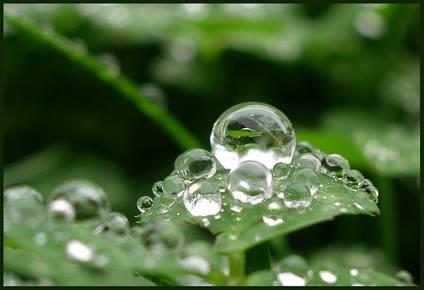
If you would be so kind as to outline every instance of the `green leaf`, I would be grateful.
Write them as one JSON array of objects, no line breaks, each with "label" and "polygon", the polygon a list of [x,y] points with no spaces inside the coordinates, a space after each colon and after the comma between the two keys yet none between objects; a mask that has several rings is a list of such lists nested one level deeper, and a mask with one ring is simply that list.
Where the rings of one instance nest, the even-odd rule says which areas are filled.
[{"label": "green leaf", "polygon": [[[339,215],[348,214],[363,214],[374,215],[379,213],[378,207],[364,192],[348,189],[341,181],[320,173],[318,173],[319,182],[321,186],[310,207],[304,210],[289,209],[283,206],[271,211],[268,206],[274,202],[281,205],[282,200],[275,195],[270,199],[257,205],[241,204],[242,209],[240,213],[231,210],[234,200],[228,191],[223,194],[222,209],[218,215],[206,217],[194,217],[185,209],[182,198],[170,200],[164,196],[155,198],[150,214],[141,218],[143,224],[160,217],[177,222],[185,222],[196,223],[206,228],[214,234],[217,234],[216,247],[218,251],[228,253],[235,251],[243,251],[263,242],[317,223],[330,220]],[[263,216],[275,216],[281,218],[283,222],[274,226],[270,226],[264,223]]]}]

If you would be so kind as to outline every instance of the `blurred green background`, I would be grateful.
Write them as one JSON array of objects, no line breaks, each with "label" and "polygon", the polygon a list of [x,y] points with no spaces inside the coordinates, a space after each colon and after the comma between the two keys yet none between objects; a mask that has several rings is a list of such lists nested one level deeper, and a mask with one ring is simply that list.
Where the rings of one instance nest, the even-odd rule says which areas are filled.
[{"label": "blurred green background", "polygon": [[[156,4],[9,4],[4,6],[4,13],[19,16],[45,31],[53,30],[71,40],[76,47],[93,55],[117,75],[124,74],[140,88],[141,94],[176,117],[209,149],[209,135],[215,120],[228,107],[244,101],[258,101],[268,103],[282,110],[291,120],[295,128],[298,141],[305,140],[329,153],[340,153],[350,160],[351,167],[360,170],[377,185],[380,191],[381,216],[374,218],[363,216],[347,216],[288,235],[290,249],[298,253],[309,255],[328,246],[366,249],[376,257],[370,265],[377,265],[382,255],[389,265],[395,265],[411,272],[417,283],[419,274],[420,124],[420,27],[419,6],[414,4]],[[135,202],[140,195],[151,194],[151,187],[154,182],[165,177],[172,169],[175,158],[184,150],[164,131],[120,93],[75,62],[46,44],[42,44],[4,23],[4,181],[5,186],[22,183],[31,184],[47,196],[56,185],[70,178],[88,178],[103,186],[109,195],[114,210],[124,212],[132,221],[137,212]]]}]

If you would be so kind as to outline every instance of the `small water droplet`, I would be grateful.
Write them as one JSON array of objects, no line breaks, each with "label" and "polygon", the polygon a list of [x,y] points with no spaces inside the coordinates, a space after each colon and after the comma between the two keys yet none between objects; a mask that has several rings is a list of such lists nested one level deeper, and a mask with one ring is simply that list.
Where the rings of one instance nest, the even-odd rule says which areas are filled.
[{"label": "small water droplet", "polygon": [[345,158],[340,155],[336,154],[328,154],[322,161],[322,168],[325,172],[323,173],[327,173],[330,175],[337,177],[342,177],[344,173],[350,169],[349,163],[348,162]]},{"label": "small water droplet", "polygon": [[319,275],[321,279],[325,282],[329,284],[334,284],[337,280],[337,276],[333,273],[329,271],[319,271]]},{"label": "small water droplet", "polygon": [[209,219],[205,218],[203,218],[202,221],[204,226],[207,227],[211,224],[210,223]]},{"label": "small water droplet", "polygon": [[350,271],[350,275],[355,277],[358,276],[359,272],[357,269],[351,269]]},{"label": "small water droplet", "polygon": [[316,172],[313,170],[309,168],[302,168],[294,173],[293,178],[294,182],[304,184],[309,190],[312,196],[318,192],[320,183],[319,178]]},{"label": "small water droplet", "polygon": [[164,193],[173,196],[181,196],[185,190],[186,186],[182,178],[177,175],[171,175],[167,177],[166,177],[163,182],[163,189]]},{"label": "small water droplet", "polygon": [[235,235],[231,235],[231,234],[227,237],[231,240],[236,240],[237,238],[237,236]]},{"label": "small water droplet", "polygon": [[210,268],[211,268],[209,263],[207,260],[200,256],[194,255],[186,257],[179,261],[180,262],[184,268],[185,268],[192,271],[198,272],[199,274],[206,275],[210,272]]},{"label": "small water droplet", "polygon": [[34,238],[35,244],[39,246],[42,246],[46,244],[48,239],[47,234],[44,232],[40,232],[36,234]]},{"label": "small water droplet", "polygon": [[221,215],[215,215],[214,218],[216,220],[220,219],[221,217]]},{"label": "small water droplet", "polygon": [[77,181],[73,181],[67,182],[53,190],[51,197],[51,201],[60,200],[68,201],[73,207],[75,211],[75,217],[77,220],[81,220],[98,217],[104,215],[109,209],[109,204],[105,192],[99,187],[93,183],[87,181],[79,180]]},{"label": "small water droplet", "polygon": [[279,282],[281,286],[305,286],[306,284],[306,282],[304,278],[300,277],[293,273],[289,272],[281,272],[283,273],[278,273],[277,277]]},{"label": "small water droplet", "polygon": [[148,223],[144,225],[136,231],[134,229],[132,234],[138,236],[140,240],[144,245],[147,249],[154,251],[160,255],[169,250],[174,251],[179,251],[182,247],[184,243],[184,237],[181,231],[181,229],[174,224],[170,222],[166,222],[161,220],[156,220],[156,221]]},{"label": "small water droplet", "polygon": [[90,247],[83,243],[77,240],[71,240],[67,242],[66,247],[66,252],[69,258],[75,260],[82,262],[91,262],[95,254],[95,251],[93,247]]},{"label": "small water droplet", "polygon": [[283,208],[282,204],[278,201],[273,201],[268,204],[267,209],[271,211],[279,210]]},{"label": "small water droplet", "polygon": [[273,168],[273,175],[275,178],[280,180],[288,178],[292,171],[292,168],[290,164],[287,164],[280,162],[276,164],[275,165]]},{"label": "small water droplet", "polygon": [[228,169],[235,169],[242,161],[255,161],[261,163],[271,170],[277,162],[290,163],[292,158],[296,143],[294,130],[288,118],[279,110],[274,107],[265,104],[249,102],[237,105],[230,108],[221,115],[215,123],[211,135],[211,145],[213,154],[224,167]]},{"label": "small water droplet", "polygon": [[343,180],[346,186],[347,186],[354,189],[358,188],[359,184],[364,180],[362,173],[357,170],[347,170],[343,175]]},{"label": "small water droplet", "polygon": [[122,214],[117,212],[111,212],[106,216],[105,221],[94,230],[94,234],[98,234],[102,232],[109,232],[116,235],[121,236],[125,236],[129,231],[129,222],[125,215]]},{"label": "small water droplet", "polygon": [[157,85],[153,83],[145,83],[140,86],[141,94],[147,99],[151,101],[159,107],[165,110],[167,109],[167,105],[165,95],[162,89]]},{"label": "small water droplet", "polygon": [[232,196],[236,199],[246,203],[257,204],[272,196],[272,176],[270,170],[268,169],[260,163],[253,161],[246,161],[239,164],[241,165],[230,172],[229,183],[228,188]]},{"label": "small water droplet", "polygon": [[156,182],[155,182],[152,188],[152,191],[154,195],[159,197],[160,196],[162,195],[164,190],[163,189],[163,181],[158,181]]},{"label": "small water droplet", "polygon": [[316,171],[319,170],[320,166],[321,166],[321,162],[316,156],[311,153],[307,153],[300,155],[300,156],[297,161],[297,167],[302,168],[309,168]]},{"label": "small water droplet", "polygon": [[363,191],[367,194],[370,199],[377,203],[378,201],[378,195],[379,195],[378,191],[369,179],[364,179],[359,185],[359,189]]},{"label": "small water droplet", "polygon": [[284,205],[288,208],[296,208],[300,209],[309,207],[311,205],[312,201],[312,196],[310,191],[304,184],[300,183],[292,183],[284,190],[283,195],[283,199]]},{"label": "small water droplet", "polygon": [[196,216],[206,216],[218,214],[221,208],[221,204],[222,200],[221,195],[217,186],[211,182],[207,180],[201,180],[197,182],[190,185],[184,193],[183,200],[185,208],[189,211],[191,215]]},{"label": "small water droplet", "polygon": [[358,209],[363,210],[364,208],[362,205],[356,202],[353,202],[353,205]]},{"label": "small water droplet", "polygon": [[313,148],[310,143],[303,141],[297,144],[295,149],[296,155],[299,155],[307,153],[311,153],[313,149]]},{"label": "small water droplet", "polygon": [[197,180],[203,178],[209,178],[213,176],[216,172],[217,166],[213,156],[208,151],[201,149],[193,149],[185,152],[178,157],[175,162],[175,167],[178,171],[178,174],[185,179],[192,181]]},{"label": "small water droplet", "polygon": [[151,213],[150,210],[152,208],[153,204],[153,200],[151,197],[147,196],[141,196],[137,201],[137,207],[140,212],[140,213],[145,215],[149,213]]},{"label": "small water droplet", "polygon": [[262,219],[265,224],[272,227],[272,226],[276,226],[283,223],[284,221],[285,220],[281,217],[267,216],[263,216]]}]

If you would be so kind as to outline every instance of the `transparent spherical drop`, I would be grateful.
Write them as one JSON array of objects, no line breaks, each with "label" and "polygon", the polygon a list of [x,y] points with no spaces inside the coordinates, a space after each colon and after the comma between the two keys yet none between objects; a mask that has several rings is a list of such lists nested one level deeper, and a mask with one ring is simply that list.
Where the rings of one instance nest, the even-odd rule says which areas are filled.
[{"label": "transparent spherical drop", "polygon": [[299,155],[307,153],[311,153],[313,149],[312,145],[310,143],[303,141],[298,143],[297,142],[295,149],[295,153]]},{"label": "transparent spherical drop", "polygon": [[378,201],[378,195],[379,195],[378,191],[371,181],[369,179],[365,179],[359,184],[358,188],[366,193],[370,199],[377,203]]},{"label": "transparent spherical drop", "polygon": [[176,196],[180,196],[184,191],[186,187],[186,186],[183,179],[177,175],[171,175],[167,177],[166,177],[163,182],[163,192],[168,195],[176,197]]},{"label": "transparent spherical drop", "polygon": [[152,187],[152,191],[155,196],[159,196],[163,194],[163,181],[157,181],[157,183],[156,181]]},{"label": "transparent spherical drop", "polygon": [[283,192],[283,199],[284,205],[288,208],[296,208],[300,209],[302,208],[306,208],[310,206],[312,202],[312,195],[309,189],[305,184],[301,183],[293,183],[288,185],[286,189]]},{"label": "transparent spherical drop", "polygon": [[[291,273],[299,278],[290,282],[289,275],[284,276],[280,276],[280,278],[286,278],[285,280],[279,282],[284,282],[283,285],[290,286],[287,284],[295,284],[294,282],[298,282],[304,285],[308,277],[308,265],[305,259],[300,256],[296,255],[290,255],[277,262],[274,267],[274,270],[280,273]],[[304,281],[299,280],[303,279]]]},{"label": "transparent spherical drop", "polygon": [[321,162],[316,156],[311,153],[305,153],[300,155],[297,161],[297,166],[300,168],[308,168],[312,169],[316,171],[319,170],[320,166],[321,166]]},{"label": "transparent spherical drop", "polygon": [[75,211],[75,217],[77,220],[81,220],[99,217],[109,211],[109,203],[105,192],[98,186],[91,182],[82,180],[74,181],[67,182],[53,190],[51,197],[51,201],[60,200],[66,200],[72,205]]},{"label": "transparent spherical drop", "polygon": [[260,163],[253,161],[244,161],[237,168],[233,169],[230,173],[228,189],[233,197],[234,198],[245,203],[257,204],[272,196],[272,175],[270,170]]},{"label": "transparent spherical drop", "polygon": [[217,186],[218,186],[220,192],[222,193],[226,191],[227,189],[229,177],[227,172],[223,172],[225,173],[217,173],[209,180],[212,182]]},{"label": "transparent spherical drop", "polygon": [[295,134],[290,121],[281,111],[269,105],[260,103],[250,102],[237,105],[230,108],[222,114],[214,124],[210,139],[211,141],[212,152],[225,169],[235,169],[242,161],[255,161],[261,163],[271,170],[277,162],[289,163],[291,162],[294,150],[296,145]]},{"label": "transparent spherical drop", "polygon": [[155,220],[157,221],[150,222],[144,225],[136,231],[132,231],[132,235],[138,235],[144,246],[148,249],[156,252],[159,254],[163,254],[165,251],[170,250],[177,251],[181,249],[184,243],[184,237],[182,233],[180,228],[175,225],[171,223],[160,220]]},{"label": "transparent spherical drop", "polygon": [[22,185],[9,187],[4,192],[4,222],[5,230],[7,230],[10,225],[14,223],[24,223],[30,226],[35,226],[40,224],[45,219],[44,206],[42,195],[30,186]]},{"label": "transparent spherical drop", "polygon": [[326,173],[330,174],[330,175],[338,177],[342,177],[344,173],[350,169],[349,163],[348,162],[345,158],[340,155],[336,154],[328,154],[322,161],[322,166]]},{"label": "transparent spherical drop", "polygon": [[50,221],[59,222],[69,222],[74,220],[75,216],[75,210],[71,203],[69,201],[62,199],[58,199],[50,202],[49,201],[48,208],[48,216]]},{"label": "transparent spherical drop", "polygon": [[216,163],[212,154],[205,150],[201,149],[191,149],[178,156],[175,162],[175,166],[180,176],[191,181],[197,180],[203,178],[209,178],[213,176],[216,172],[217,167]]},{"label": "transparent spherical drop", "polygon": [[141,214],[145,214],[148,213],[153,205],[153,200],[151,197],[147,196],[141,196],[137,201],[137,207]]},{"label": "transparent spherical drop", "polygon": [[395,275],[398,280],[407,285],[413,285],[413,279],[412,275],[408,272],[404,270],[400,270],[402,271],[398,271]]},{"label": "transparent spherical drop", "polygon": [[98,234],[102,232],[106,233],[110,233],[118,235],[125,236],[129,231],[129,222],[126,216],[120,213],[116,212],[110,212],[106,217],[103,223],[96,228],[95,230],[95,234]]},{"label": "transparent spherical drop", "polygon": [[346,186],[347,186],[354,189],[358,188],[359,184],[364,180],[362,173],[357,170],[347,170],[343,175],[343,180]]},{"label": "transparent spherical drop", "polygon": [[317,174],[313,169],[307,168],[302,168],[294,173],[293,175],[293,179],[295,183],[303,184],[308,188],[312,195],[316,193],[318,191],[320,183],[319,178]]},{"label": "transparent spherical drop", "polygon": [[211,182],[207,180],[202,180],[192,184],[188,187],[184,193],[183,198],[184,205],[191,215],[196,216],[208,216],[218,214],[221,208],[222,199],[219,190],[218,186]]},{"label": "transparent spherical drop", "polygon": [[288,178],[291,173],[293,169],[291,165],[280,162],[275,164],[272,171],[275,178],[280,180]]}]

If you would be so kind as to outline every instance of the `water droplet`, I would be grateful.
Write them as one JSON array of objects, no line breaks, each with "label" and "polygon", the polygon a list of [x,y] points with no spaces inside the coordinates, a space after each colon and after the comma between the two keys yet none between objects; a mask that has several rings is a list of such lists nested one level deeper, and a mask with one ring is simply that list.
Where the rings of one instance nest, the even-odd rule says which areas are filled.
[{"label": "water droplet", "polygon": [[[220,192],[223,193],[227,190],[228,182],[228,173],[226,172],[224,173],[216,173],[211,180],[214,184],[218,186]],[[225,206],[225,203],[224,204]]]},{"label": "water droplet", "polygon": [[117,212],[112,212],[107,215],[107,216],[102,224],[100,225],[94,230],[95,234],[98,234],[102,232],[109,232],[115,234],[119,236],[125,236],[129,231],[129,222],[125,215],[122,214]]},{"label": "water droplet", "polygon": [[347,186],[354,189],[358,188],[359,184],[364,180],[362,173],[357,170],[347,170],[343,175],[343,180],[346,185]]},{"label": "water droplet", "polygon": [[137,233],[132,233],[137,235],[143,243],[145,247],[158,253],[159,254],[163,254],[167,250],[177,251],[181,249],[184,243],[184,237],[182,233],[180,228],[175,225],[171,223],[160,220],[156,220],[156,221],[146,224],[137,231]]},{"label": "water droplet", "polygon": [[181,196],[185,190],[186,186],[182,178],[177,175],[171,175],[167,177],[166,177],[163,182],[163,189],[164,193],[173,196]]},{"label": "water droplet", "polygon": [[305,286],[306,284],[306,282],[304,278],[300,277],[293,273],[289,272],[281,272],[283,273],[278,273],[277,277],[279,282],[281,286]]},{"label": "water droplet", "polygon": [[350,275],[356,277],[354,276],[358,276],[359,272],[357,269],[351,269],[350,271]]},{"label": "water droplet", "polygon": [[362,205],[356,202],[353,202],[353,205],[358,209],[363,210],[364,208]]},{"label": "water droplet", "polygon": [[267,216],[266,215],[262,217],[263,222],[267,225],[270,226],[276,226],[283,223],[284,221],[285,220],[281,217],[279,217]]},{"label": "water droplet", "polygon": [[208,151],[201,149],[193,149],[185,152],[178,157],[175,162],[175,167],[178,171],[178,174],[185,179],[193,181],[202,178],[209,178],[213,176],[216,172],[216,163],[213,156]]},{"label": "water droplet", "polygon": [[300,183],[291,183],[283,192],[283,199],[284,205],[288,208],[306,208],[310,206],[312,202],[312,196],[310,191],[304,184]]},{"label": "water droplet", "polygon": [[309,168],[304,168],[299,170],[294,173],[293,178],[294,182],[304,184],[309,190],[312,195],[313,195],[318,191],[320,183],[319,178],[316,172],[313,170]]},{"label": "water droplet", "polygon": [[295,150],[296,154],[301,155],[301,154],[310,153],[312,152],[313,148],[310,143],[303,141],[301,142],[300,142],[296,145]]},{"label": "water droplet", "polygon": [[108,53],[101,53],[98,57],[98,59],[102,64],[106,66],[110,75],[111,76],[115,77],[119,75],[121,72],[121,70],[119,62],[116,56],[112,54]]},{"label": "water droplet", "polygon": [[316,171],[319,170],[321,163],[321,162],[316,156],[311,153],[306,153],[301,155],[297,161],[297,166],[300,168],[309,168]]},{"label": "water droplet", "polygon": [[340,177],[342,177],[344,173],[350,169],[348,161],[340,155],[336,154],[330,154],[325,157],[322,161],[322,168],[328,173],[333,176]]},{"label": "water droplet", "polygon": [[336,275],[329,271],[319,271],[319,275],[321,279],[325,282],[329,284],[333,284],[337,281],[337,277]]},{"label": "water droplet", "polygon": [[275,178],[280,180],[285,179],[291,174],[292,170],[292,168],[290,164],[287,164],[280,162],[276,164],[275,165],[273,168],[273,175]]},{"label": "water droplet", "polygon": [[165,110],[166,110],[167,106],[164,92],[163,91],[159,86],[153,83],[145,83],[140,86],[141,94],[147,99],[151,101],[157,105],[159,107]]},{"label": "water droplet", "polygon": [[266,104],[249,102],[237,105],[230,108],[221,115],[215,123],[213,129],[211,136],[211,145],[213,153],[220,163],[227,169],[235,169],[242,161],[255,161],[261,163],[271,170],[277,162],[290,163],[292,158],[296,143],[295,138],[295,134],[290,121],[280,110]]},{"label": "water droplet", "polygon": [[221,217],[221,215],[215,215],[214,218],[216,220],[220,219]]},{"label": "water droplet", "polygon": [[59,221],[63,221],[68,222],[73,221],[75,217],[75,211],[71,203],[66,200],[61,199],[57,199],[50,202],[49,201],[48,208],[48,213],[49,219],[55,221],[55,222]]},{"label": "water droplet", "polygon": [[239,213],[241,212],[243,208],[241,202],[238,200],[235,199],[231,201],[231,204],[230,209],[234,212]]},{"label": "water droplet", "polygon": [[12,226],[13,223],[24,223],[32,227],[36,226],[43,222],[45,217],[43,199],[40,193],[28,186],[24,185],[8,187],[4,192],[4,231],[8,231]]},{"label": "water droplet", "polygon": [[190,185],[185,192],[183,198],[184,205],[191,215],[196,216],[205,216],[214,215],[220,212],[222,199],[218,187],[213,183],[207,180],[201,180],[197,182]]},{"label": "water droplet", "polygon": [[271,211],[275,211],[279,210],[283,208],[282,204],[278,201],[272,201],[272,203],[271,201],[267,207],[267,209]]},{"label": "water droplet", "polygon": [[378,195],[379,195],[378,191],[369,179],[365,179],[358,185],[359,189],[363,191],[367,194],[369,198],[375,202],[379,201],[378,200]]},{"label": "water droplet", "polygon": [[412,275],[408,272],[404,270],[400,270],[402,271],[398,271],[395,276],[401,282],[408,285],[413,285],[413,279]]},{"label": "water droplet", "polygon": [[164,190],[163,189],[163,181],[159,181],[155,182],[152,188],[152,191],[155,196],[159,196],[163,194]]},{"label": "water droplet", "polygon": [[106,195],[102,189],[93,183],[86,181],[70,181],[72,182],[67,182],[53,190],[51,197],[51,201],[60,200],[68,201],[73,207],[75,211],[75,218],[79,220],[87,219],[102,216],[109,210],[109,204]]},{"label": "water droplet", "polygon": [[95,252],[94,248],[90,247],[83,243],[77,240],[71,240],[67,242],[66,247],[66,252],[69,258],[75,260],[82,262],[90,262],[94,258]]},{"label": "water droplet", "polygon": [[150,210],[153,205],[153,200],[151,197],[147,196],[141,196],[137,201],[137,207],[140,212],[140,213],[145,215],[148,213],[150,213]]},{"label": "water droplet", "polygon": [[235,235],[230,234],[228,237],[230,240],[236,240],[237,238],[237,236]]},{"label": "water droplet", "polygon": [[233,169],[230,173],[228,189],[234,198],[245,203],[257,204],[272,196],[272,178],[271,171],[260,163],[253,161],[246,161],[241,163],[239,167]]}]

